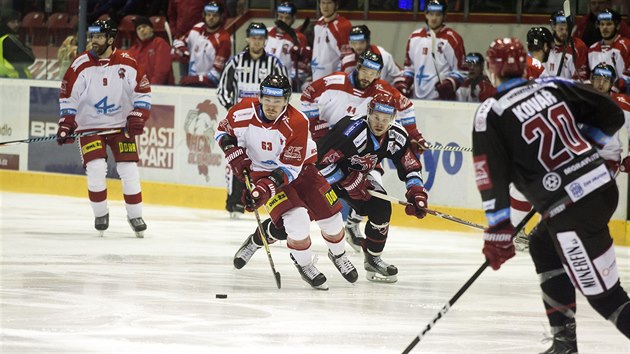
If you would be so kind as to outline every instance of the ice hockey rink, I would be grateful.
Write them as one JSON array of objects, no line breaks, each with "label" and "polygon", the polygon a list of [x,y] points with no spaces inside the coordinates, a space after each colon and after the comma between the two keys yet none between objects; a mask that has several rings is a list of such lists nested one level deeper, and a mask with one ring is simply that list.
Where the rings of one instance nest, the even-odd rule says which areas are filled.
[{"label": "ice hockey rink", "polygon": [[[144,213],[148,228],[144,239],[135,238],[126,222],[123,203],[110,202],[110,228],[102,239],[96,235],[88,199],[2,192],[1,197],[1,278],[0,283],[1,353],[363,353],[400,353],[483,262],[480,234],[441,232],[392,227],[383,259],[399,267],[399,281],[394,284],[377,284],[366,281],[362,255],[353,253],[351,257],[361,276],[355,285],[346,282],[326,257],[326,248],[314,223],[312,227],[313,247],[319,258],[317,266],[328,277],[329,291],[314,290],[301,280],[284,244],[273,244],[271,250],[276,266],[282,277],[282,289],[277,290],[264,249],[257,252],[247,266],[237,271],[232,264],[233,254],[256,225],[253,214],[237,221],[229,220],[225,212],[151,205],[145,205]],[[488,269],[412,351],[420,353],[539,353],[551,344],[540,342],[549,332],[530,255],[521,252],[497,272]],[[578,295],[578,334],[580,353],[630,353],[630,342],[589,307],[582,295]],[[625,289],[630,288],[630,253],[628,247],[616,247],[618,266]],[[228,294],[227,299],[216,299],[215,294]]]}]

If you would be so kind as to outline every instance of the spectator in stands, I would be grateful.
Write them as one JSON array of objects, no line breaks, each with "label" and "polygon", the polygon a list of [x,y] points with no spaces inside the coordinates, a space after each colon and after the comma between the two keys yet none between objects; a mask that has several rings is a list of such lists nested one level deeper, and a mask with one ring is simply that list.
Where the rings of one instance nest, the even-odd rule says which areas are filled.
[{"label": "spectator in stands", "polygon": [[339,0],[319,0],[319,8],[322,15],[316,23],[314,29],[313,56],[311,62],[312,80],[314,81],[341,69],[341,57],[352,52],[348,42],[349,35],[352,25],[346,18],[338,14]]},{"label": "spectator in stands", "polygon": [[77,56],[77,51],[78,47],[77,43],[77,39],[75,35],[70,35],[64,40],[58,50],[57,58],[58,58],[60,78],[64,75],[68,68]]},{"label": "spectator in stands", "polygon": [[456,100],[462,102],[482,102],[491,97],[497,92],[489,79],[484,73],[484,57],[479,53],[468,53],[465,58],[465,65],[468,70],[468,77],[458,89],[456,93]]},{"label": "spectator in stands", "polygon": [[19,41],[18,34],[19,23],[21,18],[18,12],[9,9],[0,11],[0,77],[17,78],[31,78],[31,73],[28,67],[35,62],[35,57],[31,49]]},{"label": "spectator in stands", "polygon": [[152,85],[169,85],[174,83],[170,52],[170,46],[164,39],[154,35],[153,25],[149,18],[142,16],[138,16],[134,21],[138,41],[128,50],[144,71]]},{"label": "spectator in stands", "polygon": [[184,59],[189,59],[189,66],[187,75],[181,77],[180,84],[184,86],[211,87],[217,87],[226,62],[231,57],[231,38],[228,32],[222,28],[224,13],[225,11],[222,2],[210,1],[203,9],[204,21],[197,24],[191,29],[186,37],[181,40],[177,39],[173,43],[174,51],[177,56]]},{"label": "spectator in stands", "polygon": [[276,26],[272,28],[269,32],[265,48],[266,52],[275,56],[284,64],[288,71],[292,82],[292,87],[295,92],[301,91],[301,86],[306,80],[310,73],[309,67],[312,55],[311,47],[308,44],[305,35],[298,30],[293,28],[298,9],[293,2],[281,2],[276,9]]},{"label": "spectator in stands", "polygon": [[611,65],[615,68],[618,78],[618,85],[622,88],[622,92],[630,86],[630,38],[623,37],[619,33],[621,25],[621,15],[617,12],[613,10],[605,9],[597,17],[597,23],[602,39],[590,46],[588,53],[588,62],[592,69],[598,64],[603,63]]},{"label": "spectator in stands", "polygon": [[[603,10],[612,8],[612,4],[611,0],[589,0],[590,11],[588,15],[582,17],[576,24],[576,29],[574,33],[574,37],[578,37],[589,47],[602,39],[597,23],[597,17]],[[621,23],[619,30],[620,34],[625,37],[630,37],[630,29],[627,23]],[[594,66],[599,63],[592,63],[589,65]]]},{"label": "spectator in stands", "polygon": [[426,25],[412,33],[408,39],[404,67],[403,80],[397,81],[395,85],[405,96],[422,99],[431,99],[454,100],[456,91],[465,78],[462,73],[464,66],[465,51],[462,37],[454,30],[446,26],[444,22],[447,14],[447,5],[445,0],[429,0],[425,8],[426,18]]},{"label": "spectator in stands", "polygon": [[[570,79],[581,80],[589,80],[588,52],[588,48],[580,38],[569,36],[567,19],[563,11],[561,10],[552,13],[550,21],[553,37],[553,41],[545,67],[547,72],[547,76],[558,76]],[[558,70],[562,61],[562,70]]]},{"label": "spectator in stands", "polygon": [[345,55],[341,61],[341,71],[347,73],[351,73],[356,67],[359,56],[367,50],[380,54],[383,60],[383,68],[380,74],[380,78],[393,85],[395,79],[401,77],[402,73],[399,67],[394,60],[393,56],[382,47],[371,43],[371,32],[366,25],[361,25],[359,26],[353,26],[350,32],[349,38],[349,42],[352,52]]},{"label": "spectator in stands", "polygon": [[[167,15],[168,21],[172,31],[173,38],[181,39],[183,37],[198,23],[203,20],[204,7],[208,4],[209,0],[169,0]],[[222,1],[219,2],[223,5]]]}]

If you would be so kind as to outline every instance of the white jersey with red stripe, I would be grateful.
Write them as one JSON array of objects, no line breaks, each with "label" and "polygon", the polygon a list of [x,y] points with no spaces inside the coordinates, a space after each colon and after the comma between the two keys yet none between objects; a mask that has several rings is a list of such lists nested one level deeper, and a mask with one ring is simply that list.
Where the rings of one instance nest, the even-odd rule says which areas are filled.
[{"label": "white jersey with red stripe", "polygon": [[630,39],[617,35],[610,46],[603,43],[603,40],[595,43],[589,48],[588,55],[588,60],[591,71],[597,64],[604,63],[611,65],[615,68],[618,77],[623,78],[626,82],[630,81]]},{"label": "white jersey with red stripe", "polygon": [[[545,68],[545,72],[539,76],[541,77],[548,76],[559,76],[564,78],[584,81],[589,79],[589,74],[590,70],[588,62],[588,49],[582,40],[578,38],[573,38],[574,44],[573,46],[567,45],[563,67],[559,75],[557,75],[565,45],[560,45],[554,44],[553,48],[550,51],[546,62],[543,64]],[[574,54],[573,48],[575,48],[575,52]]]},{"label": "white jersey with red stripe", "polygon": [[[290,79],[295,79],[296,75],[296,64],[297,64],[299,76],[302,81],[306,78],[306,73],[307,65],[300,65],[301,63],[295,63],[291,55],[291,51],[294,46],[293,40],[289,34],[284,32],[281,34],[275,26],[269,32],[264,51],[277,57],[287,69],[290,75]],[[300,50],[298,52],[303,53],[308,44],[305,35],[298,31],[296,31],[296,36],[298,40]]]},{"label": "white jersey with red stripe", "polygon": [[238,146],[245,148],[248,156],[252,162],[252,174],[255,179],[261,176],[267,175],[275,169],[280,168],[284,171],[287,183],[291,182],[300,174],[302,167],[305,163],[314,163],[316,159],[316,145],[309,137],[308,120],[304,114],[289,104],[277,120],[271,121],[264,118],[261,106],[257,98],[246,98],[230,108],[225,118],[219,124],[215,137],[218,144],[226,136],[236,137]]},{"label": "white jersey with red stripe", "polygon": [[[621,161],[621,154],[623,150],[623,145],[620,138],[619,132],[616,132],[603,148],[598,149],[599,154],[606,160],[616,161],[617,162]],[[628,95],[616,93],[611,93],[611,99],[623,110],[625,121],[625,125],[630,137],[630,98]]]},{"label": "white jersey with red stripe", "polygon": [[329,22],[325,22],[323,15],[316,23],[314,29],[313,53],[311,62],[312,80],[316,80],[337,71],[341,69],[341,57],[351,52],[349,44],[349,35],[352,25],[346,18],[337,14],[336,18]]},{"label": "white jersey with red stripe", "polygon": [[222,29],[212,32],[208,31],[205,23],[201,22],[193,27],[189,32],[185,40],[185,43],[189,51],[190,55],[188,75],[209,75],[214,83],[218,82],[226,62],[231,57],[231,37],[228,32]]},{"label": "white jersey with red stripe", "polygon": [[[368,49],[375,53],[380,54],[383,60],[383,67],[381,71],[380,78],[389,83],[393,84],[394,79],[401,76],[402,72],[400,68],[396,63],[392,55],[383,48],[370,43]],[[356,68],[359,57],[359,54],[353,52],[344,56],[341,61],[341,72],[350,73]]]},{"label": "white jersey with red stripe", "polygon": [[328,123],[331,128],[345,116],[366,115],[368,104],[377,93],[384,92],[391,94],[396,100],[397,115],[396,120],[408,130],[416,127],[415,109],[413,103],[388,83],[378,78],[364,90],[356,88],[355,80],[356,70],[352,73],[348,74],[337,72],[316,81],[304,90],[301,97],[301,109],[310,120],[322,120]]},{"label": "white jersey with red stripe", "polygon": [[[457,32],[450,28],[443,26],[435,32],[435,43],[433,43],[428,27],[424,27],[413,32],[408,39],[403,75],[413,78],[414,88],[414,97],[421,99],[438,99],[438,93],[435,87],[439,80],[451,79],[460,83],[465,79],[464,66],[465,50],[463,40]],[[436,56],[434,61],[432,53]]]},{"label": "white jersey with red stripe", "polygon": [[76,115],[77,132],[92,130],[120,128],[125,127],[129,113],[135,108],[151,109],[151,93],[150,82],[135,60],[126,51],[115,49],[108,59],[100,59],[90,52],[84,52],[75,59],[66,72],[62,81],[59,100],[61,116]]}]

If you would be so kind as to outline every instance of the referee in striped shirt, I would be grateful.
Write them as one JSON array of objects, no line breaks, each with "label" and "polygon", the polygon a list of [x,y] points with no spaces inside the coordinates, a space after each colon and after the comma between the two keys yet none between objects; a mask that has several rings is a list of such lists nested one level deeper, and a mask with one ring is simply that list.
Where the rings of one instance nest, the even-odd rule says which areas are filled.
[{"label": "referee in striped shirt", "polygon": [[225,67],[220,79],[217,92],[220,103],[228,109],[245,97],[257,97],[259,94],[259,87],[261,82],[270,74],[279,74],[288,77],[288,72],[286,68],[278,58],[265,52],[264,48],[267,37],[267,27],[262,23],[258,23],[252,22],[248,27],[246,31],[248,47],[245,50],[231,58]]}]

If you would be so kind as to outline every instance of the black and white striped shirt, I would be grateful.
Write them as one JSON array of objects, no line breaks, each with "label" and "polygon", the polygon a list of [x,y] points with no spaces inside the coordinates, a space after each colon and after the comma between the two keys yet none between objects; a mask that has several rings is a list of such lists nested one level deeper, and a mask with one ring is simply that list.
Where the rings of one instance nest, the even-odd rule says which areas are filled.
[{"label": "black and white striped shirt", "polygon": [[280,74],[288,77],[288,71],[278,58],[270,54],[265,53],[256,60],[252,60],[248,48],[240,53],[231,58],[226,65],[220,79],[217,93],[220,103],[228,109],[245,97],[257,97],[259,93],[259,87],[261,82],[270,74]]}]

